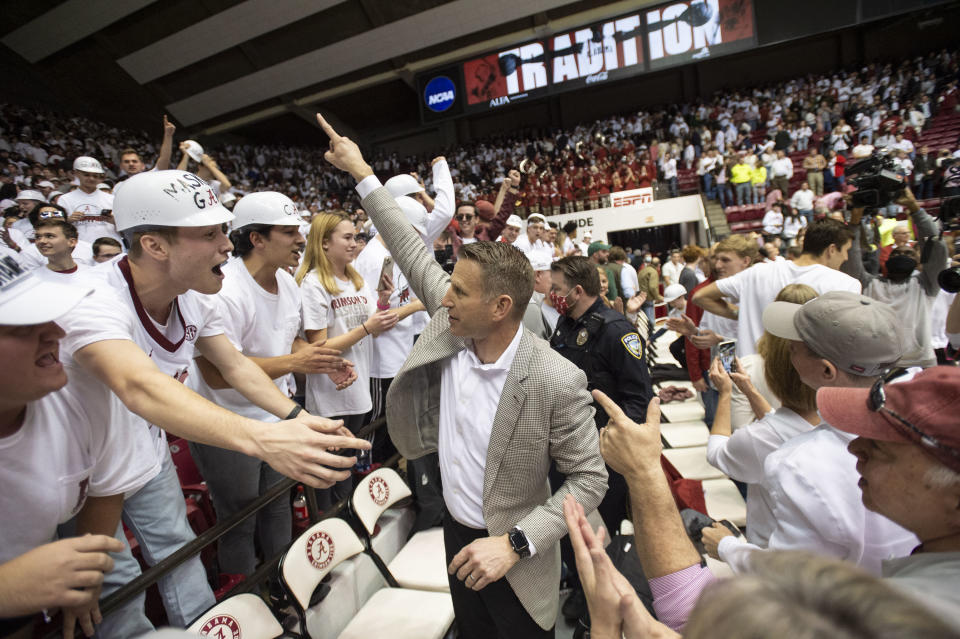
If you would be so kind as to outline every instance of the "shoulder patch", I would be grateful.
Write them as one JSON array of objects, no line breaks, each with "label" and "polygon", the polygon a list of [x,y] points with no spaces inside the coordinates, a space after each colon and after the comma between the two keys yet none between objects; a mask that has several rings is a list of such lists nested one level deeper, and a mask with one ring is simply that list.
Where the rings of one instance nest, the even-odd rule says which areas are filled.
[{"label": "shoulder patch", "polygon": [[640,360],[644,360],[643,343],[638,334],[634,332],[635,333],[629,333],[623,336],[621,340],[627,351],[636,358]]}]

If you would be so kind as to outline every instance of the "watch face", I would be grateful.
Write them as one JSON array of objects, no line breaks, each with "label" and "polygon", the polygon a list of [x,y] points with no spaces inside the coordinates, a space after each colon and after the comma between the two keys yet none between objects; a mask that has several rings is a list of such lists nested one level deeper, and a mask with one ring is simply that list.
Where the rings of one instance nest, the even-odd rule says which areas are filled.
[{"label": "watch face", "polygon": [[525,535],[521,530],[514,530],[509,533],[509,539],[512,547],[522,558],[527,556],[529,553],[529,545]]}]

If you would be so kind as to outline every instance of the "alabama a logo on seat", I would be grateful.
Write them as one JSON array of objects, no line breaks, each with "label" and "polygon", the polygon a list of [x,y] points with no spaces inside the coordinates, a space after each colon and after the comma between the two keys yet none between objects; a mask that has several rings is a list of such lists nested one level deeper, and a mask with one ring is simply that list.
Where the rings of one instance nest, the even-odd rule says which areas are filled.
[{"label": "alabama a logo on seat", "polygon": [[308,559],[316,569],[321,570],[327,567],[331,562],[334,556],[334,546],[333,541],[327,533],[322,531],[318,531],[309,537],[306,544],[306,551]]},{"label": "alabama a logo on seat", "polygon": [[380,477],[375,477],[370,480],[368,488],[370,496],[378,506],[383,506],[387,501],[389,497],[389,487],[385,480]]},{"label": "alabama a logo on seat", "polygon": [[217,639],[240,639],[241,635],[240,627],[236,619],[228,615],[218,615],[208,620],[199,630],[199,635],[213,637]]}]

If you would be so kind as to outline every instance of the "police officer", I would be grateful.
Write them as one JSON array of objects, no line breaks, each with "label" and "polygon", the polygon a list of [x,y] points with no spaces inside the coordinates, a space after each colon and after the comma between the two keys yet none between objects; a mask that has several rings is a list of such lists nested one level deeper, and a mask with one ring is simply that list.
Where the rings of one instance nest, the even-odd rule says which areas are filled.
[{"label": "police officer", "polygon": [[[600,281],[596,264],[584,257],[572,256],[558,260],[551,265],[551,300],[561,317],[550,340],[551,346],[585,372],[590,390],[599,389],[610,397],[632,419],[645,420],[647,404],[652,396],[651,382],[645,361],[644,341],[624,315],[606,306],[600,296]],[[601,407],[595,404],[597,410],[595,418],[598,428],[605,426],[609,418]]]},{"label": "police officer", "polygon": [[[651,382],[645,361],[645,343],[624,315],[606,306],[600,296],[601,290],[597,264],[585,256],[568,256],[551,264],[551,302],[561,316],[550,341],[552,347],[586,373],[589,390],[599,389],[610,397],[626,414],[639,423],[644,423],[647,406],[652,396]],[[616,531],[626,514],[627,489],[624,477],[608,466],[608,490],[598,509],[608,531]],[[585,601],[579,589],[575,589],[562,608],[565,618],[579,618],[585,610]],[[604,410],[595,402],[595,419],[598,429],[606,425],[608,417]],[[561,550],[568,567],[573,566],[566,544],[562,542]],[[551,481],[558,479],[552,473]]]}]

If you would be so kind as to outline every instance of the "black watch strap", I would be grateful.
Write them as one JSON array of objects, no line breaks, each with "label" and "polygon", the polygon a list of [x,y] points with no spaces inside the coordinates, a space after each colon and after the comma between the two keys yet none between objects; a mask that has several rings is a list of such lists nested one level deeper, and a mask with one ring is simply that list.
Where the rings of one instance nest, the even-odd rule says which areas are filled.
[{"label": "black watch strap", "polygon": [[513,550],[519,555],[520,559],[524,559],[530,557],[530,552],[529,543],[525,534],[519,527],[514,527],[508,534],[509,541]]}]

